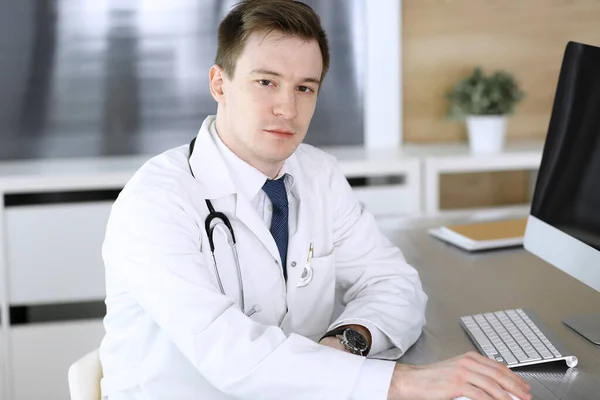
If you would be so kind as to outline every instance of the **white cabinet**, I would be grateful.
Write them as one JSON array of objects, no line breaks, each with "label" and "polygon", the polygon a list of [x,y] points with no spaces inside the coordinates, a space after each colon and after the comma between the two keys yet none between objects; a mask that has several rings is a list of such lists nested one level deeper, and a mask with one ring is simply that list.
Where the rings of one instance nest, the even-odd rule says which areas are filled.
[{"label": "white cabinet", "polygon": [[42,399],[63,400],[69,400],[67,373],[69,366],[75,361],[98,346],[104,334],[104,329],[101,320],[90,320],[55,323],[45,323],[16,326],[11,329],[12,373],[12,395],[11,400],[38,400]]},{"label": "white cabinet", "polygon": [[[525,170],[533,172],[530,178],[530,193],[532,193],[535,181],[535,175],[540,166],[544,142],[537,140],[531,141],[520,141],[508,142],[501,152],[489,154],[478,154],[472,153],[467,144],[408,145],[404,147],[405,154],[420,159],[423,171],[422,182],[424,197],[422,213],[428,216],[440,215],[447,212],[440,210],[440,182],[442,174]],[[497,207],[496,212],[504,209],[509,213],[512,207]]]},{"label": "white cabinet", "polygon": [[91,203],[58,204],[23,206],[7,208],[5,212],[6,248],[9,285],[9,300],[11,305],[39,304],[102,299],[105,291],[103,262],[101,256],[101,246],[112,202],[95,202]]},{"label": "white cabinet", "polygon": [[4,400],[8,395],[8,388],[10,387],[8,381],[9,376],[8,372],[9,366],[7,363],[7,359],[6,355],[8,348],[6,333],[7,329],[2,329],[4,330],[0,330],[0,399]]},{"label": "white cabinet", "polygon": [[357,197],[362,204],[373,214],[377,217],[381,216],[408,215],[415,213],[419,206],[418,201],[411,191],[403,185],[385,185],[370,187],[358,187],[353,189]]},{"label": "white cabinet", "polygon": [[406,155],[402,150],[393,148],[381,149],[374,149],[351,147],[323,148],[323,150],[336,157],[340,168],[346,177],[353,181],[357,178],[364,180],[365,184],[353,187],[359,201],[372,213],[377,217],[402,216],[414,217],[421,214],[421,165],[418,158]]}]

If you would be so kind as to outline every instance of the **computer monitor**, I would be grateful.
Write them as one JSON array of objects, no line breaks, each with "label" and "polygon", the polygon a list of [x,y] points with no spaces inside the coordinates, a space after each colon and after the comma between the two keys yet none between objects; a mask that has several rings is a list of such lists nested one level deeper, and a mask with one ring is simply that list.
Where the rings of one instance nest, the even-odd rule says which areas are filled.
[{"label": "computer monitor", "polygon": [[[565,50],[548,130],[524,239],[524,247],[537,256],[596,290],[600,292],[600,47],[569,41]],[[591,341],[600,345],[600,314],[564,318],[563,322]]]}]

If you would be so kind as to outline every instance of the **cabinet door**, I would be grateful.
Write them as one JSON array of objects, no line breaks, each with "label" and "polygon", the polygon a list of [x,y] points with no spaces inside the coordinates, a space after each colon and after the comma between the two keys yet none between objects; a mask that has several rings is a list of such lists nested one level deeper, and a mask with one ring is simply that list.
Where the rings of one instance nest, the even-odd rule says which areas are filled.
[{"label": "cabinet door", "polygon": [[9,399],[8,394],[7,376],[8,368],[6,364],[6,351],[8,347],[4,332],[0,328],[0,400]]},{"label": "cabinet door", "polygon": [[370,212],[376,216],[396,216],[415,215],[418,211],[418,204],[414,204],[415,197],[409,188],[404,185],[382,185],[380,186],[366,186],[353,188],[356,195],[359,200]]},{"label": "cabinet door", "polygon": [[87,353],[98,347],[104,334],[104,329],[101,320],[79,321],[32,324],[12,327],[11,331],[13,391],[11,400],[37,400],[41,399],[64,400],[70,400],[67,375],[70,365]]},{"label": "cabinet door", "polygon": [[104,269],[101,254],[101,248],[112,201],[103,202],[23,206],[7,208],[5,214],[7,263],[9,271],[9,293],[11,305],[19,305],[69,302],[81,300],[93,300],[105,297]]}]

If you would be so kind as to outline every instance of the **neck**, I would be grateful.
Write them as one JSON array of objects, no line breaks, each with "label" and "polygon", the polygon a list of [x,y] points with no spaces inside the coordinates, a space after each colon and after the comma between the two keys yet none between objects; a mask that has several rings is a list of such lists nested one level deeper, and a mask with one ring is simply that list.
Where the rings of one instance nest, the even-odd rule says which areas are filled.
[{"label": "neck", "polygon": [[283,162],[277,164],[276,166],[271,164],[262,166],[253,164],[245,160],[244,160],[268,177],[272,179],[276,179],[283,164]]},{"label": "neck", "polygon": [[238,157],[265,175],[272,179],[276,178],[283,165],[284,161],[274,162],[263,161],[252,157],[248,149],[239,142],[234,139],[233,135],[228,135],[229,129],[219,116],[219,113],[217,113],[215,124],[216,133],[227,148],[231,151]]}]

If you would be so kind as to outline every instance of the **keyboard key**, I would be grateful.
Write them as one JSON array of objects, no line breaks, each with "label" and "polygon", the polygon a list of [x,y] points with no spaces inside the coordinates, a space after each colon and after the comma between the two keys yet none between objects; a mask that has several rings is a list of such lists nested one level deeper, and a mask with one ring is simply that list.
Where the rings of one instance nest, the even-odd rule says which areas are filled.
[{"label": "keyboard key", "polygon": [[517,362],[517,360],[515,358],[508,350],[504,351],[501,350],[500,353],[503,358],[504,356],[504,358],[509,365],[516,364]]},{"label": "keyboard key", "polygon": [[532,357],[528,356],[528,361],[538,361],[542,360],[542,357],[538,355],[539,356],[536,356]]},{"label": "keyboard key", "polygon": [[526,362],[530,360],[524,353],[515,353],[515,357],[517,358],[519,362]]},{"label": "keyboard key", "polygon": [[555,357],[562,357],[561,353],[559,352],[555,349],[550,349],[550,350]]},{"label": "keyboard key", "polygon": [[540,352],[540,355],[545,359],[549,359],[554,358],[553,354],[552,354],[548,351],[544,351],[546,352]]},{"label": "keyboard key", "polygon": [[541,353],[542,352],[546,352],[549,350],[539,341],[535,341],[537,342],[532,342],[534,346],[534,347],[537,351]]},{"label": "keyboard key", "polygon": [[486,356],[487,356],[492,359],[499,354],[495,349],[491,350],[488,350],[490,351],[484,350]]},{"label": "keyboard key", "polygon": [[472,328],[471,333],[479,343],[481,346],[490,345],[492,344],[480,329],[473,329]]},{"label": "keyboard key", "polygon": [[517,359],[515,357],[511,356],[508,356],[504,358],[506,358],[506,362],[510,365],[513,365],[518,363]]}]

